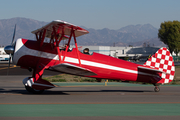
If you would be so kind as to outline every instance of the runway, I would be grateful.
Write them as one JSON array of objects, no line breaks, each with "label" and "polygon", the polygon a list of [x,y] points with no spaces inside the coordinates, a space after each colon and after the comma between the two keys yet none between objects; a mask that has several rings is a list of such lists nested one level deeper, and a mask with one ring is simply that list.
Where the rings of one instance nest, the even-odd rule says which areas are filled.
[{"label": "runway", "polygon": [[[21,82],[26,76],[0,76],[0,119],[39,119],[59,119],[68,120],[72,119],[75,120],[84,119],[88,120],[93,119],[102,119],[106,120],[111,119],[125,119],[129,120],[131,119],[135,120],[146,119],[153,119],[157,120],[161,119],[165,120],[172,119],[180,119],[180,86],[161,86],[161,91],[157,93],[153,91],[154,86],[148,85],[138,85],[123,83],[122,84],[118,83],[117,85],[109,84],[106,87],[102,84],[98,84],[94,83],[94,85],[86,83],[86,85],[82,84],[68,83],[63,83],[63,86],[58,87],[46,91],[40,95],[36,95],[28,93]],[[56,83],[54,84],[61,85],[60,83]]]},{"label": "runway", "polygon": [[[158,92],[154,92],[154,86],[150,85],[143,85],[123,83],[108,83],[106,87],[104,83],[53,83],[60,87],[58,87],[45,91],[42,95],[37,95],[31,94],[26,91],[22,82],[23,79],[31,75],[29,71],[16,67],[11,66],[9,72],[10,76],[6,74],[7,69],[7,65],[0,64],[0,120],[9,120],[11,119],[16,120],[23,119],[30,120],[34,119],[43,120],[55,119],[72,120],[100,120],[98,119],[108,120],[110,119],[117,120],[121,119],[126,120],[142,120],[146,119],[149,120],[155,119],[153,120],[170,120],[168,119],[179,120],[180,118],[180,86],[176,85],[172,86],[164,85],[160,87],[162,91]],[[46,71],[46,76],[57,74],[51,71]]]}]

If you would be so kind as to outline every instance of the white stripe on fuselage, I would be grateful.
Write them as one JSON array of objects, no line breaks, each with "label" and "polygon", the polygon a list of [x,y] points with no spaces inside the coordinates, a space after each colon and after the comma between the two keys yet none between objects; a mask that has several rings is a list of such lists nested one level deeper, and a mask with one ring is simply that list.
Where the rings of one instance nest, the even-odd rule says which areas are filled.
[{"label": "white stripe on fuselage", "polygon": [[[59,60],[59,59],[58,55],[46,52],[44,52],[40,51],[27,48],[22,42],[22,40],[21,40],[17,43],[19,44],[17,48],[19,48],[15,50],[15,54],[14,55],[18,54],[18,57],[14,57],[16,56],[13,57],[17,59],[16,60],[12,60],[15,61],[17,63],[19,58],[26,55],[34,56],[48,59]],[[107,69],[111,70],[115,70],[123,72],[131,73],[136,74],[149,75],[153,76],[151,74],[143,73],[144,72],[139,72],[135,70],[132,70],[124,68],[114,66],[100,63],[84,60],[80,59],[82,60],[80,60],[82,65],[85,65],[95,67]],[[65,60],[65,62],[68,62],[78,64],[79,62],[77,58],[67,57],[66,55]],[[64,56],[61,56],[61,58],[62,60]]]},{"label": "white stripe on fuselage", "polygon": [[[81,60],[81,64],[91,66],[93,67],[97,67],[107,69],[121,71],[126,72],[133,73],[137,74],[137,71],[132,70],[118,67],[105,64],[94,62],[85,60]],[[65,57],[65,61],[68,62],[74,63],[78,64],[79,63],[78,59],[69,57]]]}]

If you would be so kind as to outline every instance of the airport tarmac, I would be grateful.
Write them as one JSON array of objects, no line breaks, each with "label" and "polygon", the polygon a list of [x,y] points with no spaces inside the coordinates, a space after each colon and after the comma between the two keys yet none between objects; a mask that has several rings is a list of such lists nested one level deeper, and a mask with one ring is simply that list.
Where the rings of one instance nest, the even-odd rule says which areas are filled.
[{"label": "airport tarmac", "polygon": [[[167,120],[171,119],[176,120],[180,120],[180,86],[176,85],[164,85],[160,87],[161,91],[159,92],[154,92],[154,86],[150,85],[143,85],[123,83],[108,83],[106,87],[104,83],[53,83],[59,86],[55,88],[47,90],[42,94],[32,94],[27,92],[22,84],[22,80],[32,74],[28,72],[23,72],[23,69],[11,67],[9,73],[13,71],[16,72],[16,76],[11,74],[7,76],[2,74],[0,76],[0,120],[9,120],[11,119],[16,120],[23,119],[30,120],[34,119],[43,120],[55,119],[70,120],[101,120],[99,119],[108,120],[110,119],[117,120],[121,119],[126,120]],[[0,73],[8,70],[6,65],[1,65]],[[47,71],[47,75],[52,75],[51,71]]]},{"label": "airport tarmac", "polygon": [[[61,83],[64,85],[46,91],[42,94],[38,95],[31,94],[26,91],[21,81],[27,76],[0,76],[0,119],[41,119],[45,120],[48,119],[79,120],[102,119],[106,120],[113,119],[120,119],[131,120],[129,119],[137,120],[145,119],[150,120],[150,119],[159,120],[167,120],[171,119],[178,120],[180,119],[180,86],[161,86],[161,92],[154,92],[153,86],[149,85],[137,85],[125,83],[109,84],[106,86],[102,84],[94,83],[94,85],[86,83],[85,86],[83,83],[79,84],[71,83]],[[57,85],[62,85],[59,83],[54,83]]]}]

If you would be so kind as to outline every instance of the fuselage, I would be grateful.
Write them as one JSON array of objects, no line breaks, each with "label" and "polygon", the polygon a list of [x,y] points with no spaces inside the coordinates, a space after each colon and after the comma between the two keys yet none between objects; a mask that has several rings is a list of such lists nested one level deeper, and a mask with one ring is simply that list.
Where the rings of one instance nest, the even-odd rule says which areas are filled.
[{"label": "fuselage", "polygon": [[[149,82],[153,82],[152,80],[148,79],[147,78],[148,75],[144,73],[140,72],[138,72],[138,66],[143,66],[138,64],[137,64],[119,59],[109,56],[100,54],[95,52],[91,55],[84,54],[79,51],[80,60],[81,64],[79,64],[77,52],[76,48],[73,48],[72,51],[65,52],[64,50],[61,50],[61,59],[65,58],[63,63],[68,63],[85,68],[97,74],[98,75],[88,76],[86,77],[102,78],[106,79],[125,80],[132,81]],[[25,39],[18,39],[16,42],[15,51],[13,57],[13,63],[24,68],[30,68],[34,69],[37,67],[37,63],[40,61],[42,65],[46,67],[47,69],[55,65],[61,64],[62,63],[59,59],[59,57],[57,51],[53,46],[53,45],[48,43],[44,43],[42,47],[40,48],[38,43],[39,42]]]}]

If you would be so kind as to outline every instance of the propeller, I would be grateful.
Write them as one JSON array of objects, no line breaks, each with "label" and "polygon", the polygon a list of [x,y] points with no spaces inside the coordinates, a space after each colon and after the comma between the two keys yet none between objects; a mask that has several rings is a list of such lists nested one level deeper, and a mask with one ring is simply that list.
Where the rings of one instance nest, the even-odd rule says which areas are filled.
[{"label": "propeller", "polygon": [[12,45],[14,41],[16,30],[16,24],[15,24],[13,36],[11,44]]},{"label": "propeller", "polygon": [[14,52],[15,46],[14,42],[16,30],[16,25],[15,23],[14,31],[12,39],[11,45],[6,46],[4,49],[4,52],[5,50],[6,54],[9,54],[9,62],[8,67],[7,76],[9,74],[9,70],[11,59],[13,56],[12,56]]}]

